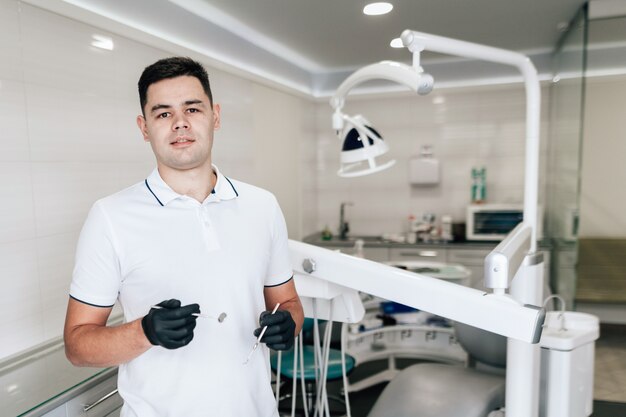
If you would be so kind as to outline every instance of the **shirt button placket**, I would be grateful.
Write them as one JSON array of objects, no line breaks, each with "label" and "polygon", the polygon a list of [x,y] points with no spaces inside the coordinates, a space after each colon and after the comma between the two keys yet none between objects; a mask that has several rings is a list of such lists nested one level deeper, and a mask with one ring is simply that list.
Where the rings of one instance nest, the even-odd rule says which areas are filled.
[{"label": "shirt button placket", "polygon": [[209,229],[211,225],[210,223],[210,219],[208,211],[208,208],[205,206],[204,205],[201,209],[201,217],[203,224],[207,230],[208,229]]},{"label": "shirt button placket", "polygon": [[204,236],[208,251],[212,251],[219,248],[219,244],[217,240],[216,232],[212,227],[209,211],[209,207],[203,205],[200,209],[200,217],[203,227]]}]

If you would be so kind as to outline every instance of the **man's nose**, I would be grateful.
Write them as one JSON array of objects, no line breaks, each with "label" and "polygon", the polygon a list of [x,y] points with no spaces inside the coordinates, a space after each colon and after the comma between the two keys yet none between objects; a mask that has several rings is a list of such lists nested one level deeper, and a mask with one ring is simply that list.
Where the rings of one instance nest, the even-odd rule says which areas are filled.
[{"label": "man's nose", "polygon": [[185,130],[189,129],[190,125],[186,117],[182,116],[178,116],[175,121],[173,128],[176,131],[181,130],[179,129]]}]

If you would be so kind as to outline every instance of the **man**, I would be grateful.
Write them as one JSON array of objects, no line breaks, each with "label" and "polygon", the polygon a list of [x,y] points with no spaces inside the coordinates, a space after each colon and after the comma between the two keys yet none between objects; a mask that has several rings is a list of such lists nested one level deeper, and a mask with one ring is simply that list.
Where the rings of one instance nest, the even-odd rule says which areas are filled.
[{"label": "man", "polygon": [[[158,61],[145,69],[138,83],[142,114],[136,119],[145,141],[150,143],[158,166],[144,181],[96,202],[89,213],[79,240],[64,333],[67,357],[74,365],[103,367],[119,365],[118,390],[124,401],[122,417],[180,416],[278,416],[270,384],[268,349],[260,348],[244,363],[262,327],[268,325],[262,341],[275,350],[289,349],[302,324],[303,312],[292,277],[284,219],[274,195],[259,188],[225,177],[212,163],[211,153],[214,130],[220,127],[220,106],[213,103],[207,72],[200,64],[188,58],[169,58]],[[124,309],[125,324],[114,327],[107,326],[106,321],[117,299]],[[278,302],[281,306],[273,315],[271,311]]]}]

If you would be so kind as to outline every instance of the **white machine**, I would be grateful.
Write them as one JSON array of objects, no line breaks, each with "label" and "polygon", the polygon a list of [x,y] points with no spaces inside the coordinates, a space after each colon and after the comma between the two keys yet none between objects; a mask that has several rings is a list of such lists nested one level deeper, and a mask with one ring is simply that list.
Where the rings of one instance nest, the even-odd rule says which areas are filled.
[{"label": "white machine", "polygon": [[[426,50],[513,66],[519,69],[524,78],[527,101],[524,209],[524,219],[485,259],[485,287],[494,290],[488,294],[477,290],[294,241],[289,241],[297,288],[308,316],[313,313],[311,299],[316,298],[315,316],[345,322],[357,322],[365,314],[357,292],[361,291],[499,334],[507,337],[506,417],[537,417],[539,413],[540,366],[541,358],[539,345],[545,314],[541,308],[543,285],[543,258],[537,251],[537,236],[540,87],[535,68],[529,58],[519,53],[408,30],[402,33],[402,42],[413,54],[413,66],[387,61],[367,66],[355,72],[342,83],[331,100],[331,106],[335,109],[332,120],[335,131],[344,138],[339,176],[358,176],[380,171],[393,165],[393,161],[381,164],[376,160],[389,149],[382,138],[363,116],[348,117],[342,111],[348,92],[359,83],[376,79],[388,80],[405,85],[419,94],[428,94],[434,86],[433,77],[425,73],[420,64],[420,52]],[[568,371],[563,368],[551,374],[563,377]],[[542,405],[542,416],[553,417],[557,414],[545,413]],[[570,403],[568,392],[560,401]],[[568,360],[561,360],[559,367],[568,366]],[[578,345],[569,344],[568,348],[572,353]]]}]

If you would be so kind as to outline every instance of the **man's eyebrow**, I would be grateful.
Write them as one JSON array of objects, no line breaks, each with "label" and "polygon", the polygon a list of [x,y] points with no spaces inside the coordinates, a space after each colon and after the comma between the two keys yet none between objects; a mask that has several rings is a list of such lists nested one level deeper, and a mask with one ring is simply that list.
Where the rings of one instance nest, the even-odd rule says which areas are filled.
[{"label": "man's eyebrow", "polygon": [[151,109],[151,113],[153,113],[156,111],[163,109],[168,109],[172,107],[171,105],[163,104],[155,104]]},{"label": "man's eyebrow", "polygon": [[[164,109],[170,109],[174,106],[167,104],[155,104],[151,109],[151,113],[153,113],[159,110]],[[186,106],[198,104],[206,106],[205,102],[199,99],[191,99],[183,102],[182,104]]]}]

